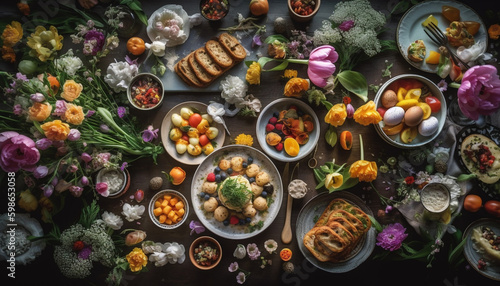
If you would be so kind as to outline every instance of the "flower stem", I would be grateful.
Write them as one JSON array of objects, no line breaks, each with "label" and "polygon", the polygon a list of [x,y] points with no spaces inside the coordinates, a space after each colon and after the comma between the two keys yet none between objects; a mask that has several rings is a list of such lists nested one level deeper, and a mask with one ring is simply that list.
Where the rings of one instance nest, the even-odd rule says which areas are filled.
[{"label": "flower stem", "polygon": [[363,135],[359,134],[360,144],[360,159],[363,160],[364,160],[364,149],[362,136]]}]

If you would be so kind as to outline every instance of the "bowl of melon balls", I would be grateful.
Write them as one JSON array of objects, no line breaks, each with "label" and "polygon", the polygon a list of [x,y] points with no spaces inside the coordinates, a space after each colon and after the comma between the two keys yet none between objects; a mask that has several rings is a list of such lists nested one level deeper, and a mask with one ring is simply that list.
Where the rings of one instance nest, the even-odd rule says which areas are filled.
[{"label": "bowl of melon balls", "polygon": [[384,119],[374,127],[383,140],[396,147],[404,149],[410,149],[422,146],[436,139],[442,130],[446,119],[446,102],[444,96],[437,86],[431,81],[423,76],[412,74],[404,74],[392,78],[385,83],[379,90],[376,95],[374,100],[377,110]]}]

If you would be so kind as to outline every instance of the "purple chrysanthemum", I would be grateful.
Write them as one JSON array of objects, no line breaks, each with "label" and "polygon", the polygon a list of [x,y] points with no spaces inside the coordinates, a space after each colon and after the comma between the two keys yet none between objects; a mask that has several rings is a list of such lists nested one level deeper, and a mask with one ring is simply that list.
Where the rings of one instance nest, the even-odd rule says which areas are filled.
[{"label": "purple chrysanthemum", "polygon": [[396,224],[391,224],[387,226],[384,230],[377,235],[377,243],[375,244],[386,250],[394,251],[400,248],[404,239],[409,235],[405,233],[406,229],[399,223],[394,223]]},{"label": "purple chrysanthemum", "polygon": [[84,46],[83,53],[87,55],[95,55],[102,50],[103,47],[105,42],[105,37],[103,33],[99,31],[95,30],[89,30],[85,35]]}]

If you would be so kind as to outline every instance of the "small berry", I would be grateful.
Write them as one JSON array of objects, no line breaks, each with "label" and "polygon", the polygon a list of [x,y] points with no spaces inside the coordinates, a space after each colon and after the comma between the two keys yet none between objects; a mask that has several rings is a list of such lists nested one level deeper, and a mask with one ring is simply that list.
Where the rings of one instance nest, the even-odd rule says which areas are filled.
[{"label": "small berry", "polygon": [[273,112],[273,117],[274,117],[278,118],[279,117],[279,113],[280,112],[277,111]]},{"label": "small berry", "polygon": [[271,124],[267,124],[266,127],[266,132],[270,132],[274,130],[275,128],[275,126]]},{"label": "small berry", "polygon": [[234,216],[231,216],[230,219],[229,223],[233,225],[235,225],[239,223],[239,221],[238,217]]},{"label": "small berry", "polygon": [[222,178],[221,180],[221,176],[222,175],[219,174],[215,175],[215,182],[217,182],[217,183],[221,182]]},{"label": "small berry", "polygon": [[279,143],[275,146],[276,151],[277,150],[278,151],[282,151],[283,149],[283,143],[281,142]]},{"label": "small berry", "polygon": [[255,182],[255,178],[253,177],[252,177],[248,179],[249,183],[251,183]]},{"label": "small berry", "polygon": [[250,165],[253,161],[253,157],[248,157],[247,161]]},{"label": "small berry", "polygon": [[233,169],[232,168],[228,168],[226,171],[229,175],[233,173]]},{"label": "small berry", "polygon": [[204,192],[200,192],[199,195],[202,199],[203,198],[205,197],[205,193]]},{"label": "small berry", "polygon": [[229,219],[228,221],[227,219],[223,221],[223,225],[226,226],[228,226],[230,224]]},{"label": "small berry", "polygon": [[268,194],[267,193],[266,191],[263,191],[261,194],[262,197],[265,198],[266,198]]},{"label": "small berry", "polygon": [[243,162],[242,165],[243,168],[247,168],[248,167],[248,163],[247,162]]},{"label": "small berry", "polygon": [[221,172],[220,177],[221,175],[221,180],[223,181],[227,178],[227,174],[225,172]]},{"label": "small berry", "polygon": [[204,198],[205,200],[209,200],[210,199],[210,195],[206,194],[205,194]]},{"label": "small berry", "polygon": [[215,182],[216,178],[216,175],[213,173],[209,173],[207,176],[207,181],[211,182]]},{"label": "small berry", "polygon": [[268,122],[273,125],[275,125],[277,122],[278,118],[273,116],[273,117],[270,118]]},{"label": "small berry", "polygon": [[218,172],[219,174],[221,170],[220,167],[218,167],[218,166],[214,168],[214,173],[218,174]]},{"label": "small berry", "polygon": [[283,124],[281,123],[279,123],[275,125],[275,129],[281,131],[282,131],[283,127]]}]

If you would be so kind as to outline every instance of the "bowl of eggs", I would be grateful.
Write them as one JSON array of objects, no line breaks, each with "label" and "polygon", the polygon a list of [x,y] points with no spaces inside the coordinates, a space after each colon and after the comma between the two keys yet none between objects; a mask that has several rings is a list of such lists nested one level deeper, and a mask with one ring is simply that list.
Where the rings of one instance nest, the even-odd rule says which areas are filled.
[{"label": "bowl of eggs", "polygon": [[443,127],[446,119],[446,102],[442,93],[436,85],[431,81],[423,76],[412,74],[404,74],[392,78],[385,83],[379,90],[376,95],[374,100],[377,110],[384,119],[374,126],[379,135],[388,143],[399,148],[408,149],[419,147],[424,145],[436,139]]}]

